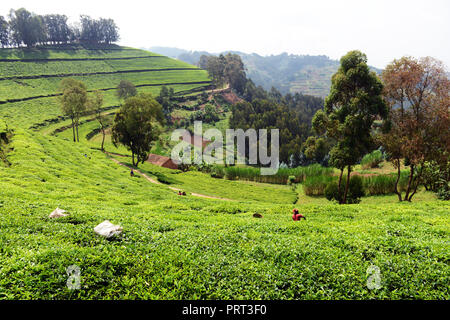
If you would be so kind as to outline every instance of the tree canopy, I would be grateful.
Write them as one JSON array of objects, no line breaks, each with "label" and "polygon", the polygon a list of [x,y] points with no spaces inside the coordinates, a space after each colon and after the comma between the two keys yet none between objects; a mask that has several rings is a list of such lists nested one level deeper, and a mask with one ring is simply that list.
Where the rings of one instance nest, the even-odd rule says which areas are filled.
[{"label": "tree canopy", "polygon": [[372,131],[372,126],[375,120],[386,118],[388,110],[382,96],[383,84],[376,74],[369,70],[366,55],[359,51],[351,51],[340,59],[341,64],[337,72],[333,75],[330,93],[325,100],[324,113],[320,112],[314,120],[317,125],[321,123],[326,127],[318,130],[326,132],[327,136],[335,139],[336,143],[330,152],[330,164],[341,170],[339,182],[339,193],[343,169],[347,166],[348,174],[342,202],[346,203],[347,194],[350,180],[350,173],[353,165],[357,164],[364,155],[375,147]]},{"label": "tree canopy", "polygon": [[73,136],[73,140],[79,142],[78,130],[79,120],[80,116],[86,111],[87,94],[87,90],[85,84],[81,81],[70,78],[66,78],[61,81],[60,87],[62,91],[62,95],[60,99],[62,108],[63,114],[67,116],[72,120]]},{"label": "tree canopy", "polygon": [[418,186],[421,182],[423,170],[427,162],[435,162],[446,171],[449,165],[450,157],[450,113],[449,109],[450,103],[450,82],[442,62],[429,57],[419,59],[404,57],[389,64],[383,72],[382,77],[385,85],[384,96],[390,107],[388,121],[385,133],[381,135],[381,141],[387,152],[390,160],[397,169],[399,180],[400,174],[400,159],[406,159],[410,169],[407,189],[403,199],[401,193],[396,186],[395,190],[400,200],[410,201],[416,192]]},{"label": "tree canopy", "polygon": [[77,25],[69,26],[67,22],[67,16],[59,14],[38,15],[23,8],[15,10],[11,9],[8,16],[8,20],[0,15],[0,42],[3,47],[8,46],[19,46],[24,45],[31,47],[40,44],[56,44],[73,42],[100,43],[110,44],[119,40],[118,28],[113,20],[101,18],[97,20],[85,15],[80,16],[81,29]]},{"label": "tree canopy", "polygon": [[157,138],[160,132],[157,125],[163,124],[164,118],[161,106],[150,94],[141,93],[136,96],[127,98],[124,103],[116,114],[112,130],[112,140],[114,145],[121,144],[127,147],[132,153],[132,162],[135,167],[141,162],[143,163],[148,157],[152,144]]},{"label": "tree canopy", "polygon": [[241,95],[244,91],[246,82],[247,81],[245,71],[244,65],[239,55],[229,53],[225,55],[222,54],[217,57],[215,56],[208,56],[204,55],[200,57],[199,63],[199,67],[208,71],[209,74],[215,85],[220,86],[227,84]]}]

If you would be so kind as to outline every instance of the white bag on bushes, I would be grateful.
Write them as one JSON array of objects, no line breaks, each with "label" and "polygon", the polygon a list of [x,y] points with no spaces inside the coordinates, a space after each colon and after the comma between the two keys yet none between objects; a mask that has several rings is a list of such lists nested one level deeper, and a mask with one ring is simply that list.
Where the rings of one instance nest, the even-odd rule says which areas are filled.
[{"label": "white bag on bushes", "polygon": [[49,216],[49,218],[58,218],[68,216],[68,214],[65,214],[66,210],[60,209],[58,206]]},{"label": "white bag on bushes", "polygon": [[105,221],[101,223],[94,228],[94,232],[104,237],[109,238],[119,235],[123,230],[122,226],[112,224],[110,221],[106,220]]}]

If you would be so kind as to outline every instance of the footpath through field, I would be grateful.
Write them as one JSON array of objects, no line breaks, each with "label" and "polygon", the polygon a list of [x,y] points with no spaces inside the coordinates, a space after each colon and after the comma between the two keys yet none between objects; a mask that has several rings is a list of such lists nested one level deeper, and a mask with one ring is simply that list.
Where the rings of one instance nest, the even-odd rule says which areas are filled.
[{"label": "footpath through field", "polygon": [[[132,169],[136,173],[142,176],[148,181],[152,183],[162,185],[162,183],[152,178],[151,178],[139,170],[137,169],[132,168],[119,161],[113,158],[111,158],[112,161],[119,165],[127,168],[131,170]],[[196,193],[191,193],[192,197],[193,196],[204,198],[221,200],[228,201],[235,201],[231,199],[218,197],[214,196],[210,196],[202,194]],[[176,188],[168,186],[168,188],[174,191],[181,191],[181,189]],[[108,154],[110,153],[105,152]]]}]

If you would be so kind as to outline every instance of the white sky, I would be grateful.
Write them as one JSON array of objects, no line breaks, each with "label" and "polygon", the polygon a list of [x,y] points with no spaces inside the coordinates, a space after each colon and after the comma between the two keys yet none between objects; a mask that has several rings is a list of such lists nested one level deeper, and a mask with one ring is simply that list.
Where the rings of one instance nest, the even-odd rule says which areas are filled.
[{"label": "white sky", "polygon": [[284,52],[296,54],[325,55],[337,60],[349,50],[358,49],[367,54],[370,65],[381,68],[394,59],[406,55],[418,57],[425,56],[432,56],[441,60],[450,68],[450,0],[341,0],[337,1],[319,0],[298,1],[292,0],[255,1],[245,0],[147,0],[143,1],[131,0],[124,1],[84,0],[71,1],[57,0],[13,0],[0,3],[0,15],[6,15],[11,7],[15,9],[22,7],[39,14],[54,13],[66,14],[74,22],[80,14],[86,14],[96,18],[101,17],[114,19],[120,28],[121,44],[136,47],[164,46],[181,48],[189,50],[203,50],[213,52],[233,50],[264,55],[277,54]]}]

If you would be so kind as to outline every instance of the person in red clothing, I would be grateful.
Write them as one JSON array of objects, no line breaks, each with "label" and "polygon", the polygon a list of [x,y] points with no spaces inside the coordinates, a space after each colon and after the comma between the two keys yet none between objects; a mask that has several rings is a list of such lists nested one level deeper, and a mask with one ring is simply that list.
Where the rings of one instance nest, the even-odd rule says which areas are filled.
[{"label": "person in red clothing", "polygon": [[302,218],[306,220],[306,219],[303,215],[299,213],[298,209],[294,208],[293,211],[293,215],[292,217],[294,221],[300,221]]}]

